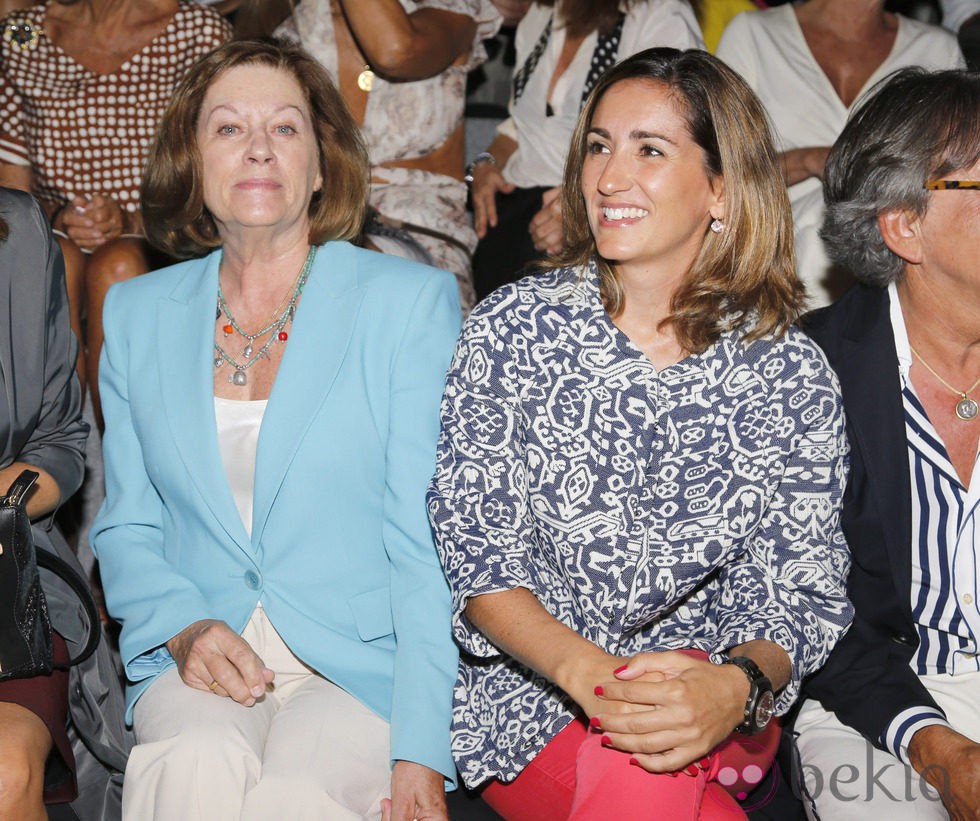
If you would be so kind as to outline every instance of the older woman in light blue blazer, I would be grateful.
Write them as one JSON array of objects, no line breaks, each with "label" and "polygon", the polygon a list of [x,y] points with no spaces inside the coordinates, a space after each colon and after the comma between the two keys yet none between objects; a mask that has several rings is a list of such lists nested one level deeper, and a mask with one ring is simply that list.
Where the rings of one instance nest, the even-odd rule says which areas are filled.
[{"label": "older woman in light blue blazer", "polygon": [[106,339],[100,374],[105,415],[106,501],[93,531],[110,613],[122,624],[121,651],[129,681],[128,708],[137,738],[124,789],[124,815],[132,819],[265,819],[446,818],[444,786],[454,778],[448,735],[456,656],[449,629],[449,594],[432,544],[424,502],[425,485],[434,468],[439,399],[461,316],[452,275],[354,247],[344,240],[357,233],[366,197],[367,164],[357,131],[333,86],[314,61],[298,49],[272,40],[225,44],[197,65],[178,89],[150,157],[142,195],[148,235],[169,253],[196,258],[112,288],[105,306]]}]

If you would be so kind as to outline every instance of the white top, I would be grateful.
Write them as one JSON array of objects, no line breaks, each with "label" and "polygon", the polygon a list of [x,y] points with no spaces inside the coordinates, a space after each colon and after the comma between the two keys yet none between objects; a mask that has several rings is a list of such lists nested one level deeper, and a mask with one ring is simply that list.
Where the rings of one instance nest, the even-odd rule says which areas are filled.
[{"label": "white top", "polygon": [[251,536],[256,453],[259,434],[268,400],[235,401],[215,396],[214,400],[218,443],[223,465],[235,503],[247,532]]},{"label": "white top", "polygon": [[958,32],[962,24],[971,17],[980,13],[980,0],[939,0],[942,11],[942,25],[953,32]]},{"label": "white top", "polygon": [[[845,106],[808,47],[792,5],[783,5],[764,11],[742,12],[729,23],[722,36],[716,54],[742,75],[765,105],[773,124],[779,151],[803,147],[832,146],[850,116],[874,84],[896,69],[917,64],[931,70],[966,67],[955,36],[939,27],[898,16],[899,27],[891,53],[871,76],[850,107]],[[829,295],[821,284],[829,263],[817,232],[822,224],[824,211],[821,180],[812,177],[789,188],[796,234],[798,273],[806,286],[811,307],[829,304]]]},{"label": "white top", "polygon": [[[567,150],[579,114],[583,89],[587,79],[598,37],[595,31],[585,38],[573,60],[558,81],[549,101],[547,92],[564,44],[566,30],[556,24],[548,43],[520,98],[515,102],[512,95],[509,107],[510,117],[498,126],[498,132],[514,139],[519,146],[502,170],[506,179],[520,187],[555,186],[561,183]],[[634,4],[626,14],[617,56],[618,61],[648,47],[705,48],[699,27],[689,4],[680,0],[644,0]],[[520,70],[538,42],[555,9],[536,4],[531,6],[515,32],[516,63],[515,72]],[[546,101],[551,103],[554,114],[549,117],[545,115]]]}]

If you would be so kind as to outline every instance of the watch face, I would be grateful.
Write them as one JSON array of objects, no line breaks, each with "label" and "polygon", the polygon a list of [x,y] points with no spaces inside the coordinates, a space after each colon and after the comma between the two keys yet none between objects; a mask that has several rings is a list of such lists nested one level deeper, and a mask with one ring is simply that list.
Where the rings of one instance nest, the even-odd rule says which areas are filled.
[{"label": "watch face", "polygon": [[756,726],[760,730],[766,727],[773,716],[775,712],[775,702],[773,692],[768,690],[761,693],[755,707],[753,719]]}]

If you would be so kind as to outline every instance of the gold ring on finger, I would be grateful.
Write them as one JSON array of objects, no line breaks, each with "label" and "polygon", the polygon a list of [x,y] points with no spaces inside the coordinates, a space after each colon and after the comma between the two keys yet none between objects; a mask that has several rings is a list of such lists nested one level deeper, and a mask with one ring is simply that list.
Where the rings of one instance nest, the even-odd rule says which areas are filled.
[{"label": "gold ring on finger", "polygon": [[208,688],[213,692],[215,692],[217,687],[218,687],[218,683],[216,679],[214,679],[211,683]]}]

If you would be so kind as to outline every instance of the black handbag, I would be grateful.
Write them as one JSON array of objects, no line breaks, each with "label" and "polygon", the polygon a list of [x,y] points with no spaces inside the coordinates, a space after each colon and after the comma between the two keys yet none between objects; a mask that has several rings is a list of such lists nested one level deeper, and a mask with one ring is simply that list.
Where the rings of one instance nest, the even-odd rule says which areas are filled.
[{"label": "black handbag", "polygon": [[[57,556],[43,549],[35,549],[31,523],[25,508],[25,499],[39,475],[36,471],[24,470],[11,485],[6,496],[0,499],[0,681],[50,674],[54,669],[65,669],[86,659],[96,650],[101,634],[101,625],[96,604],[86,581],[69,565]],[[87,615],[89,634],[82,651],[66,664],[56,665],[53,660],[52,630],[46,600],[40,582],[39,567],[47,569],[62,579],[77,595]]]}]

